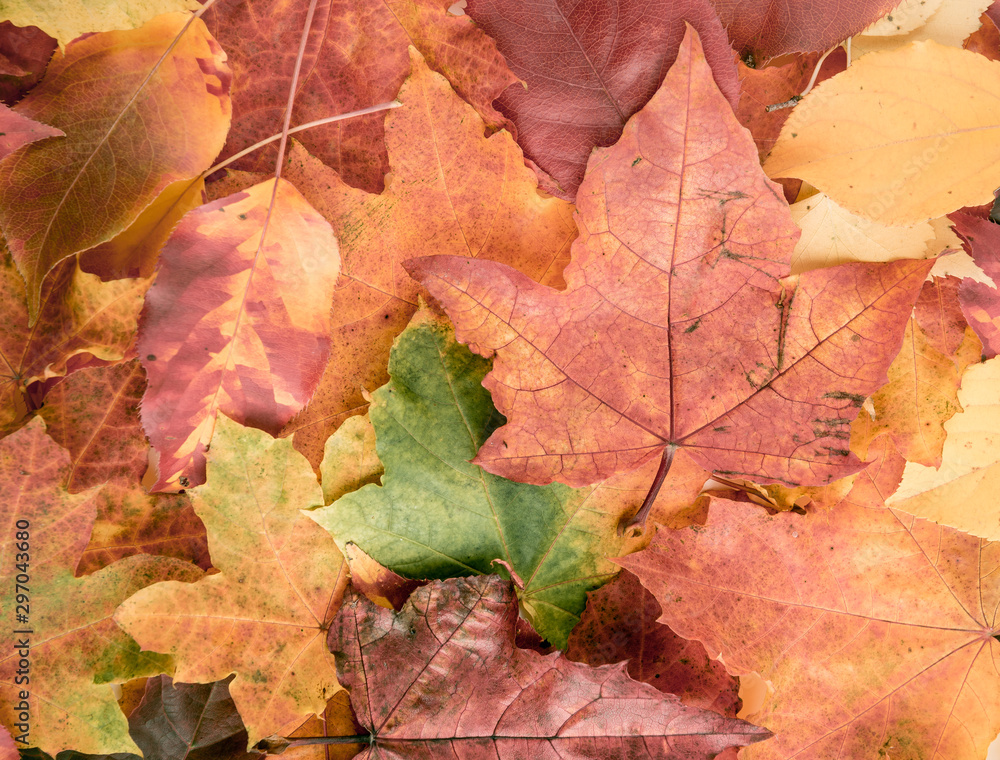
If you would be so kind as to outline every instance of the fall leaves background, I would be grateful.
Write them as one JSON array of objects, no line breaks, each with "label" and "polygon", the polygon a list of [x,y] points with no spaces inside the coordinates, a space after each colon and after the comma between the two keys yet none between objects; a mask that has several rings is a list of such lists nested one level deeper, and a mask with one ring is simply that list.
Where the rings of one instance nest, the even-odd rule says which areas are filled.
[{"label": "fall leaves background", "polygon": [[[1000,521],[996,498],[1000,225],[993,221],[1000,101],[1000,11],[982,0],[835,2],[821,12],[801,2],[469,2],[464,8],[430,0],[23,3],[1,3],[0,226],[4,239],[0,477],[4,485],[0,747],[5,753],[245,757],[283,749],[289,758],[469,751],[474,756],[858,758],[895,757],[984,758],[1000,728]],[[19,745],[13,592],[18,573],[30,575],[30,746]],[[30,552],[18,548],[17,521],[30,522]]]}]

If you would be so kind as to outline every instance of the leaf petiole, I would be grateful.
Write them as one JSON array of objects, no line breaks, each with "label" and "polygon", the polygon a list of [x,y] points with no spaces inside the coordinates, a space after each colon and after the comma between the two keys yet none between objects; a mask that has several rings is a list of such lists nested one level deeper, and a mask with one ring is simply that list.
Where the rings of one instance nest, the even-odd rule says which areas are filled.
[{"label": "leaf petiole", "polygon": [[661,488],[672,463],[677,446],[670,444],[665,447],[659,467],[645,499],[637,512],[627,521],[619,524],[618,535],[623,535],[633,527],[638,529],[637,535],[641,533],[650,510]]}]

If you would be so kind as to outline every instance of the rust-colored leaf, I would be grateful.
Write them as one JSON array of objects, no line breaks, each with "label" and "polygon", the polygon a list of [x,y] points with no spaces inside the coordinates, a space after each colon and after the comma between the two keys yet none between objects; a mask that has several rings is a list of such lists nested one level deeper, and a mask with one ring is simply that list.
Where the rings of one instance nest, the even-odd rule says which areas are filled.
[{"label": "rust-colored leaf", "polygon": [[65,136],[61,130],[33,120],[14,111],[5,105],[0,104],[0,159],[4,158],[26,144],[49,137],[56,137]]},{"label": "rust-colored leaf", "polygon": [[175,680],[189,682],[215,681],[237,672],[229,690],[247,727],[250,746],[289,723],[323,711],[329,698],[338,688],[334,660],[325,647],[325,634],[339,606],[347,580],[346,566],[331,537],[299,510],[322,505],[322,492],[308,463],[293,449],[290,440],[279,440],[221,417],[208,456],[209,482],[190,491],[194,508],[208,531],[212,563],[220,572],[192,584],[155,584],[123,602],[114,618],[147,649],[175,654]]},{"label": "rust-colored leaf", "polygon": [[[118,628],[110,617],[119,603],[139,589],[157,581],[175,580],[182,586],[203,574],[191,564],[164,557],[135,556],[83,578],[74,578],[74,570],[88,540],[96,509],[93,494],[69,495],[62,487],[70,465],[67,453],[45,435],[43,422],[37,419],[0,443],[0,481],[4,491],[0,544],[0,580],[8,591],[2,607],[8,622],[0,636],[0,722],[16,735],[21,691],[28,691],[29,743],[53,755],[66,748],[89,753],[137,751],[128,734],[127,725],[108,684],[170,669],[170,658],[153,652],[140,652],[137,643]],[[28,576],[28,600],[20,610],[14,606],[15,578],[22,572]],[[30,682],[14,681],[26,658]]]},{"label": "rust-colored leaf", "polygon": [[127,363],[85,370],[74,374],[58,384],[47,394],[45,405],[39,412],[46,421],[49,435],[70,452],[73,464],[65,487],[74,493],[111,480],[126,486],[138,484],[147,466],[146,442],[139,418],[139,402],[146,385],[144,372],[137,359]]},{"label": "rust-colored leaf", "polygon": [[77,576],[92,574],[120,559],[137,554],[144,554],[171,557],[188,561],[206,570],[212,567],[204,524],[194,511],[187,494],[145,494],[137,484],[130,488],[108,483],[94,496],[97,507],[97,515],[89,541],[81,556],[75,572]]},{"label": "rust-colored leaf", "polygon": [[591,483],[683,447],[705,468],[796,483],[822,484],[860,469],[860,463],[847,449],[849,426],[864,398],[885,381],[885,371],[898,348],[906,318],[930,263],[904,261],[885,265],[844,265],[783,280],[797,233],[783,201],[759,170],[756,148],[717,91],[693,31],[658,94],[630,122],[616,147],[595,152],[578,200],[581,234],[566,272],[568,290],[557,293],[500,264],[442,256],[406,262],[407,269],[445,305],[460,340],[485,356],[496,354],[493,370],[484,382],[507,421],[481,448],[475,462],[509,479],[540,484],[558,480],[575,486]]},{"label": "rust-colored leaf", "polygon": [[432,583],[414,592],[399,614],[381,607],[351,591],[329,633],[330,649],[336,653],[338,674],[348,688],[360,723],[372,734],[371,745],[360,759],[388,756],[400,759],[460,755],[470,760],[509,759],[531,756],[602,760],[613,757],[710,758],[729,746],[742,746],[767,737],[767,732],[743,722],[681,704],[678,698],[628,678],[623,665],[594,668],[565,659],[562,655],[543,656],[514,646],[517,604],[512,585],[494,575]]},{"label": "rust-colored leaf", "polygon": [[[67,45],[65,55],[56,54],[42,83],[14,108],[20,114],[64,131],[67,137],[31,145],[0,164],[0,225],[25,281],[32,322],[38,315],[42,280],[54,266],[67,257],[107,241],[129,226],[163,189],[177,180],[194,178],[211,164],[222,145],[230,120],[229,85],[231,76],[222,50],[197,19],[169,52],[165,52],[188,20],[188,14],[163,14],[137,30],[87,35]],[[166,58],[153,74],[152,68],[165,54]],[[97,203],[102,213],[93,213]]]},{"label": "rust-colored leaf", "polygon": [[33,327],[29,327],[24,282],[16,270],[8,252],[4,248],[0,254],[0,401],[0,435],[8,434],[21,425],[29,413],[37,408],[41,400],[29,395],[29,388],[48,383],[83,368],[119,362],[127,355],[133,342],[138,314],[149,283],[144,280],[123,280],[111,283],[101,283],[98,278],[79,271],[76,260],[63,261],[44,283],[38,319]]},{"label": "rust-colored leaf", "polygon": [[825,51],[862,30],[898,5],[901,0],[834,0],[825,4],[820,8],[805,0],[711,0],[737,51],[745,58],[748,54],[758,61],[788,53]]},{"label": "rust-colored leaf", "polygon": [[[768,110],[769,106],[787,104],[805,90],[820,58],[818,54],[797,55],[791,62],[759,69],[750,68],[742,62],[737,63],[740,86],[739,104],[735,111],[738,119],[753,135],[761,161],[767,156],[778,137],[782,126],[792,111],[791,106]],[[828,56],[822,65],[816,81],[821,82],[845,68],[846,57],[841,49]]]},{"label": "rust-colored leaf", "polygon": [[731,673],[759,672],[775,689],[761,711],[752,717],[775,731],[775,739],[745,752],[745,758],[856,758],[880,756],[982,758],[1000,728],[1000,677],[997,673],[1000,591],[994,579],[1000,568],[1000,546],[881,507],[865,508],[848,502],[833,507],[775,519],[753,506],[714,499],[707,524],[701,531],[659,532],[649,550],[620,560],[654,593],[664,610],[660,620],[687,638],[702,640],[711,655],[721,654]]},{"label": "rust-colored leaf", "polygon": [[570,201],[576,197],[592,148],[616,143],[627,120],[651,98],[676,59],[688,22],[698,31],[718,86],[735,107],[739,90],[731,48],[709,0],[661,0],[639,3],[628,0],[613,0],[597,3],[576,3],[563,0],[533,0],[514,4],[500,0],[470,0],[466,11],[496,42],[513,71],[525,84],[513,83],[497,97],[497,107],[513,124],[526,156],[542,170],[540,177],[544,189]]},{"label": "rust-colored leaf", "polygon": [[[515,80],[492,41],[466,17],[454,17],[445,13],[452,0],[319,0],[304,57],[292,119],[294,125],[344,113],[392,100],[410,69],[407,45],[415,45],[432,68],[446,75],[456,89],[491,127],[503,126],[505,120],[492,106],[493,98]],[[307,10],[308,0],[229,0],[216,4],[205,16],[206,22],[228,54],[235,74],[233,128],[222,155],[223,159],[279,131]],[[338,172],[349,185],[380,193],[388,166],[383,138],[384,113],[380,113],[311,129],[299,137],[310,152]],[[233,167],[245,170],[272,171],[276,154],[272,146],[239,159]]]},{"label": "rust-colored leaf", "polygon": [[318,469],[325,441],[346,417],[363,412],[368,405],[363,395],[385,383],[390,346],[416,310],[420,288],[409,278],[400,263],[430,250],[498,261],[514,266],[531,278],[557,285],[575,232],[569,203],[538,195],[535,174],[523,165],[523,154],[506,131],[483,137],[484,123],[458,98],[442,77],[430,71],[413,50],[411,76],[400,92],[403,107],[393,110],[385,121],[392,173],[390,183],[380,196],[349,188],[335,173],[300,148],[292,150],[285,174],[333,225],[344,257],[343,273],[334,297],[331,359],[312,403],[283,432],[295,434],[296,445]]},{"label": "rust-colored leaf", "polygon": [[623,570],[616,579],[588,595],[587,607],[570,636],[566,654],[567,659],[595,666],[625,661],[629,675],[636,680],[649,684],[665,693],[678,695],[683,703],[735,717],[740,708],[739,685],[720,662],[710,659],[699,642],[683,639],[657,620],[661,615],[660,605],[631,572]]},{"label": "rust-colored leaf", "polygon": [[306,404],[319,382],[330,348],[330,304],[340,267],[340,254],[330,226],[286,180],[271,180],[201,207],[185,216],[162,251],[157,278],[145,301],[137,349],[149,381],[141,407],[143,427],[159,456],[159,477],[150,490],[174,490],[204,482],[204,454],[219,410],[243,424],[254,426],[275,435]]}]

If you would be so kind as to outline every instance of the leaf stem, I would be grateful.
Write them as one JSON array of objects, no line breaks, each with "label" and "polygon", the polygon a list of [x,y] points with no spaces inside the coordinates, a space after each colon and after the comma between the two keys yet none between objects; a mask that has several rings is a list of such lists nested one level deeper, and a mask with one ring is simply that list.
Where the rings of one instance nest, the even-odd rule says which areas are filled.
[{"label": "leaf stem", "polygon": [[[402,105],[398,100],[395,100],[334,116],[327,117],[302,124],[287,130],[287,135],[291,135],[311,128],[347,119],[396,108]],[[281,139],[283,133],[277,133],[246,148],[218,163],[203,172],[201,176],[206,177],[262,147]]]},{"label": "leaf stem", "polygon": [[677,446],[668,443],[664,450],[659,467],[645,499],[637,512],[627,521],[619,524],[618,535],[625,535],[631,528],[636,527],[641,532],[653,504],[662,486],[669,471]]}]

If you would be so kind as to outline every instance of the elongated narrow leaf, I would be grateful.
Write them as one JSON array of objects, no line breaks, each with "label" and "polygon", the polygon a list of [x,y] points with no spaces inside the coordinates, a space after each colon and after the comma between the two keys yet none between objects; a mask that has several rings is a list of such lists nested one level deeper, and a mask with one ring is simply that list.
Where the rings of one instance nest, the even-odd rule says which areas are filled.
[{"label": "elongated narrow leaf", "polygon": [[204,450],[212,434],[216,414],[221,411],[243,424],[257,427],[274,435],[305,405],[319,382],[329,352],[330,305],[340,266],[338,249],[330,226],[288,182],[270,180],[202,207],[186,215],[164,248],[156,283],[150,290],[142,316],[138,351],[149,381],[142,403],[142,425],[159,455],[159,477],[152,490],[175,490],[204,482]]},{"label": "elongated narrow leaf", "polygon": [[0,159],[4,158],[26,144],[49,137],[65,136],[61,130],[40,123],[15,112],[5,105],[0,104]]},{"label": "elongated narrow leaf", "polygon": [[661,760],[684,758],[709,760],[727,747],[746,745],[767,738],[768,732],[744,722],[681,704],[677,698],[630,679],[621,664],[595,668],[569,661],[559,654],[546,657],[514,646],[517,606],[512,584],[494,576],[436,582],[415,591],[398,615],[351,591],[329,632],[330,649],[336,653],[338,674],[348,688],[360,723],[373,734],[372,743],[359,760],[462,757],[471,760],[513,760],[526,757],[613,760],[640,757]]},{"label": "elongated narrow leaf", "polygon": [[[169,53],[165,53],[190,17],[180,13],[161,15],[138,30],[89,35],[67,46],[65,55],[56,54],[43,82],[15,107],[17,113],[66,132],[66,138],[31,145],[0,165],[0,225],[26,283],[32,323],[38,314],[42,279],[61,259],[109,240],[126,228],[165,187],[179,179],[192,179],[209,166],[222,146],[230,121],[229,87],[231,76],[222,50],[199,20],[194,22]],[[166,58],[153,73],[153,68],[165,54]]]}]

